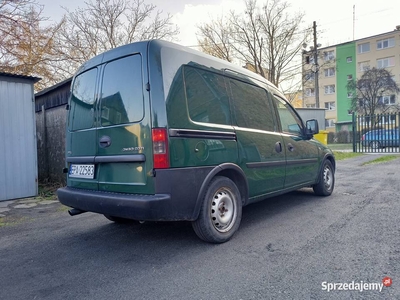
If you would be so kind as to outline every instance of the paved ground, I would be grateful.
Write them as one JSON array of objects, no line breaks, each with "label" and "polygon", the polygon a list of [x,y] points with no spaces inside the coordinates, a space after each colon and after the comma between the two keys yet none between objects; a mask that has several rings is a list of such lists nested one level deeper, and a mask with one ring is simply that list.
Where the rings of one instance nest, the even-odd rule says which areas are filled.
[{"label": "paved ground", "polygon": [[[220,245],[212,245],[201,242],[195,235],[189,223],[153,223],[122,225],[113,224],[102,216],[90,213],[70,217],[63,206],[56,202],[39,202],[29,199],[0,203],[0,275],[0,299],[367,299],[400,299],[400,206],[399,197],[400,159],[387,163],[362,166],[363,162],[377,158],[377,155],[367,155],[338,162],[336,187],[333,196],[325,198],[314,196],[310,189],[306,189],[245,207],[240,230],[230,242]],[[356,288],[369,283],[380,284],[386,275],[393,280],[392,285],[379,291],[326,291],[330,284],[337,283],[336,288]]]}]

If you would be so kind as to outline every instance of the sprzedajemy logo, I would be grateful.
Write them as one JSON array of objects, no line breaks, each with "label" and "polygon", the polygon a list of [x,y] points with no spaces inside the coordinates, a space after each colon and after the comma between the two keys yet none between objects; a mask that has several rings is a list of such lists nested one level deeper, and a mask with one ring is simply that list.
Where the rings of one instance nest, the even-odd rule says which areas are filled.
[{"label": "sprzedajemy logo", "polygon": [[361,291],[359,292],[368,291],[377,291],[381,292],[383,288],[383,286],[388,287],[392,286],[392,280],[390,277],[387,277],[383,278],[382,283],[371,283],[362,281],[358,282],[353,281],[349,282],[335,282],[337,283],[329,282],[325,282],[327,281],[322,282],[322,290],[325,291],[329,292],[334,291]]}]

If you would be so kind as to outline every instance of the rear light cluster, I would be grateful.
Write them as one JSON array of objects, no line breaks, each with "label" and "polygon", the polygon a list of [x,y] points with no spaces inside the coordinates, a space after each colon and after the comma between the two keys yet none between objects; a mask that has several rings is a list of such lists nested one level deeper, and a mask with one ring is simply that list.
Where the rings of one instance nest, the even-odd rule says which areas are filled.
[{"label": "rear light cluster", "polygon": [[157,169],[169,168],[170,164],[169,165],[168,144],[168,140],[167,129],[163,128],[153,128],[152,131],[153,154],[153,160],[154,168]]}]

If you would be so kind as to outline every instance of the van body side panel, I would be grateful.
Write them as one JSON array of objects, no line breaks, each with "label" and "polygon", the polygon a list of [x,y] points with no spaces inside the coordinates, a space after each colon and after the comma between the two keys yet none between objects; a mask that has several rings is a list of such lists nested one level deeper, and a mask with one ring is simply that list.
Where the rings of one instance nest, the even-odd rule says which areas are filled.
[{"label": "van body side panel", "polygon": [[304,140],[296,136],[291,136],[287,134],[282,134],[284,142],[284,150],[286,153],[286,173],[285,188],[289,188],[298,185],[308,183],[315,183],[318,173],[319,167],[321,163],[319,151],[317,145],[308,140]]},{"label": "van body side panel", "polygon": [[277,152],[276,144],[283,142],[280,134],[255,130],[236,128],[236,132],[239,146],[239,154],[240,160],[239,165],[245,173],[248,181],[249,189],[249,198],[260,196],[283,188],[285,179],[285,170],[286,164],[284,151],[280,152]]}]

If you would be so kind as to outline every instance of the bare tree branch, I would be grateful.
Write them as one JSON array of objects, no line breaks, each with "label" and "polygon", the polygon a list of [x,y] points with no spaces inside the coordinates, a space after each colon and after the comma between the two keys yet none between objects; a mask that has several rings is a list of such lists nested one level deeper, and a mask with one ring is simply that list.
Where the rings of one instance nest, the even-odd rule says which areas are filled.
[{"label": "bare tree branch", "polygon": [[289,4],[283,0],[268,0],[260,9],[257,0],[245,0],[246,9],[244,14],[231,11],[227,17],[199,26],[199,42],[203,51],[229,61],[237,59],[244,63],[246,67],[268,79],[277,86],[285,82],[296,82],[296,88],[298,88],[297,82],[302,79],[293,80],[294,75],[299,77],[301,60],[299,55],[303,44],[309,36],[309,31],[300,28],[305,14],[301,13],[290,16],[288,12]]},{"label": "bare tree branch", "polygon": [[385,69],[379,69],[374,67],[364,72],[362,76],[357,80],[354,79],[348,82],[347,87],[349,93],[352,94],[351,105],[353,110],[365,115],[374,115],[377,113],[384,113],[392,110],[399,111],[399,106],[394,104],[396,103],[395,98],[400,91],[398,84],[394,80],[391,72]]}]

